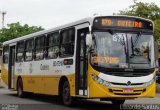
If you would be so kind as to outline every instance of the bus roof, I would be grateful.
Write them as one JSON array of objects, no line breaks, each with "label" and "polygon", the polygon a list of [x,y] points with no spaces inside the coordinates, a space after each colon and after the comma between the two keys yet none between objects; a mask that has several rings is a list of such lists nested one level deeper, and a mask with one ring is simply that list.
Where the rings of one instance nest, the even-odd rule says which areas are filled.
[{"label": "bus roof", "polygon": [[99,17],[111,17],[112,16],[113,17],[123,17],[121,16],[131,18],[136,18],[149,21],[153,23],[151,20],[139,17],[133,16],[119,15],[112,15],[110,16],[96,16],[85,18],[78,21],[73,22],[65,25],[60,26],[50,29],[37,32],[30,34],[20,37],[7,41],[2,44],[5,45],[6,45],[18,42],[18,41],[27,39],[35,37],[41,35],[52,32],[63,29],[70,27],[75,26],[79,24],[86,23],[88,23],[92,25],[94,18]]},{"label": "bus roof", "polygon": [[12,43],[16,43],[18,41],[27,39],[35,37],[41,35],[52,32],[63,29],[74,26],[79,24],[86,23],[90,23],[91,25],[93,18],[89,17],[91,18],[85,18],[81,20],[74,22],[64,25],[50,29],[46,30],[44,30],[30,34],[20,37],[7,41],[3,43],[3,45],[7,45]]}]

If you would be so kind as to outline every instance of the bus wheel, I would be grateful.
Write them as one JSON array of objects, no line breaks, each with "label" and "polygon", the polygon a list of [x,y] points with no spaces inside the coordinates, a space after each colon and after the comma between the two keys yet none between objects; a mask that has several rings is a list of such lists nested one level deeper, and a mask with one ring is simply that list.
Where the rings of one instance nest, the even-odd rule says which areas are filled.
[{"label": "bus wheel", "polygon": [[125,100],[118,100],[114,99],[116,100],[112,100],[112,104],[117,105],[119,105],[124,104]]},{"label": "bus wheel", "polygon": [[23,84],[22,79],[19,79],[17,85],[17,93],[18,97],[22,97],[20,98],[24,97],[23,86]]},{"label": "bus wheel", "polygon": [[63,85],[62,92],[62,100],[64,105],[70,106],[72,103],[72,97],[70,95],[70,91],[69,82],[67,81],[65,81]]}]

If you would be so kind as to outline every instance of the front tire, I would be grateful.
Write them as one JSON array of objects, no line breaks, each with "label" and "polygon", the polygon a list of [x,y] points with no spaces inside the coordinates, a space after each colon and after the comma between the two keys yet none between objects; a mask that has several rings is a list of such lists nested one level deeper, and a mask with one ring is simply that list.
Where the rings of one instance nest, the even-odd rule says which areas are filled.
[{"label": "front tire", "polygon": [[70,95],[70,89],[69,82],[68,81],[64,81],[62,89],[62,98],[63,104],[68,106],[72,105],[73,99]]}]

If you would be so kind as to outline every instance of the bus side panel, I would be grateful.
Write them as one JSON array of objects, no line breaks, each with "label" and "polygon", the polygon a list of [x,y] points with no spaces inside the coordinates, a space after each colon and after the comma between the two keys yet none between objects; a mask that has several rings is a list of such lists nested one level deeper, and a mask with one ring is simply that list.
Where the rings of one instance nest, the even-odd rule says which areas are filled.
[{"label": "bus side panel", "polygon": [[1,76],[4,83],[8,86],[8,64],[2,64],[2,68],[1,66],[2,71]]},{"label": "bus side panel", "polygon": [[47,75],[49,76],[45,76],[45,82],[44,86],[45,90],[44,89],[44,94],[54,95],[58,95],[58,87],[60,76],[54,75]]},{"label": "bus side panel", "polygon": [[31,83],[33,84],[32,88],[33,86],[34,93],[44,93],[44,82],[45,84],[44,75],[42,74],[38,75],[33,75],[31,76],[31,80],[32,82]]},{"label": "bus side panel", "polygon": [[[23,90],[27,92],[39,93],[43,94],[52,95],[58,95],[59,93],[58,94],[59,87],[59,83],[61,75],[49,75],[44,77],[39,75],[21,75],[20,77],[22,78],[23,84]],[[75,74],[71,74],[66,76],[69,82],[70,86],[71,96],[75,96]],[[18,75],[16,75],[14,79],[15,79],[14,82],[14,90],[16,90],[17,86]]]},{"label": "bus side panel", "polygon": [[[60,81],[59,83],[61,76],[62,75],[46,75],[44,81],[45,79],[44,89],[45,87],[44,94],[53,95],[59,95],[60,94],[59,91],[59,85]],[[71,96],[75,96],[75,74],[73,74],[65,76],[69,82],[70,86],[70,88]]]}]

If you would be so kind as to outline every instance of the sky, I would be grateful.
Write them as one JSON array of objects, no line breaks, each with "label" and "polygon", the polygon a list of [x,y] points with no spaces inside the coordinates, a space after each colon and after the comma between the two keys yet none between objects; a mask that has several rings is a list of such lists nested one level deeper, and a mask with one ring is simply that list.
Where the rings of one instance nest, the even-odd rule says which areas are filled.
[{"label": "sky", "polygon": [[[27,24],[30,26],[41,26],[46,29],[48,29],[65,24],[88,17],[95,15],[93,14],[108,15],[113,15],[111,14],[116,13],[120,10],[124,10],[133,4],[133,0],[0,0],[0,11],[6,11],[7,13],[5,16],[5,25],[7,24],[19,22],[22,24]],[[153,2],[160,7],[160,0],[137,0],[144,2],[149,3]],[[0,29],[2,26],[2,17],[0,14]]]}]

